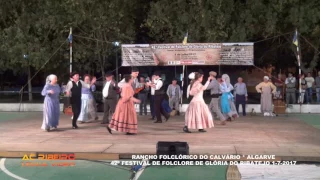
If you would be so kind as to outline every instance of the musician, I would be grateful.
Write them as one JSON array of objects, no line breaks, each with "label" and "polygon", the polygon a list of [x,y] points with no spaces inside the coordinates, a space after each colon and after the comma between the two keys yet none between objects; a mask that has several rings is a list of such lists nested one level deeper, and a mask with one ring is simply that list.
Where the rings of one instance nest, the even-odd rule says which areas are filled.
[{"label": "musician", "polygon": [[138,99],[142,102],[139,104],[140,110],[139,114],[142,115],[147,115],[147,102],[148,92],[150,88],[146,85],[146,82],[144,77],[140,77],[139,85],[135,92],[136,93],[138,94]]},{"label": "musician", "polygon": [[[131,75],[133,79],[133,81],[132,85],[134,92],[135,90],[135,89],[139,87],[139,83],[137,78],[139,75],[139,69],[135,67],[133,67],[131,71]],[[118,87],[121,88],[123,87],[121,86],[125,84],[125,79],[123,79],[118,83]]]},{"label": "musician", "polygon": [[[155,120],[155,114],[154,105],[155,103],[154,101],[155,97],[154,99],[155,95],[154,97],[155,93],[155,88],[152,88],[151,86],[150,91],[150,109],[152,118],[149,119],[151,120]],[[147,82],[147,84],[152,85],[153,85],[155,80],[155,76],[154,74],[151,78],[151,81]]]},{"label": "musician", "polygon": [[118,91],[119,89],[117,85],[113,79],[113,75],[112,72],[107,72],[105,76],[106,76],[106,81],[102,92],[104,101],[104,111],[103,120],[101,124],[108,124],[109,122],[109,118],[110,114],[112,116],[115,110],[118,98]]},{"label": "musician", "polygon": [[153,84],[149,82],[149,83],[146,84],[150,87],[151,87],[154,92],[154,109],[157,120],[153,123],[162,123],[161,114],[166,118],[166,121],[168,121],[170,117],[170,115],[166,112],[165,111],[162,105],[162,103],[165,97],[165,91],[163,86],[163,82],[161,78],[160,77],[160,72],[155,72],[154,75],[154,82]]}]

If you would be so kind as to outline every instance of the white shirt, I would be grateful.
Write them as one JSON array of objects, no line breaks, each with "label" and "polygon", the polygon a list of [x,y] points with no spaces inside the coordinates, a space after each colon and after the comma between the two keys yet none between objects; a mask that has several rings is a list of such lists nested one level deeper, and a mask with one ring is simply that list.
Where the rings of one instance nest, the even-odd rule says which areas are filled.
[{"label": "white shirt", "polygon": [[[134,89],[138,88],[140,85],[140,83],[139,83],[137,78],[136,77],[133,81],[133,85],[132,85]],[[123,79],[118,83],[118,87],[121,88],[122,88],[125,83],[126,83],[125,80],[126,79]]]},{"label": "white shirt", "polygon": [[155,90],[159,90],[163,85],[163,81],[162,83],[161,79],[156,79],[158,80],[154,80],[153,83],[154,84],[157,86],[155,88],[151,87],[151,95],[155,95]]},{"label": "white shirt", "polygon": [[163,85],[163,83],[161,79],[158,79],[154,81],[155,85],[156,85],[155,90],[159,90]]},{"label": "white shirt", "polygon": [[313,77],[306,77],[305,79],[307,83],[307,87],[310,88],[314,87],[313,86],[314,81],[315,81]]},{"label": "white shirt", "polygon": [[288,84],[289,83],[289,79],[292,83],[294,83],[296,82],[296,78],[294,77],[288,77],[287,79],[286,77],[285,84]]},{"label": "white shirt", "polygon": [[103,97],[106,98],[108,97],[108,92],[111,82],[112,81],[107,81],[103,89]]}]

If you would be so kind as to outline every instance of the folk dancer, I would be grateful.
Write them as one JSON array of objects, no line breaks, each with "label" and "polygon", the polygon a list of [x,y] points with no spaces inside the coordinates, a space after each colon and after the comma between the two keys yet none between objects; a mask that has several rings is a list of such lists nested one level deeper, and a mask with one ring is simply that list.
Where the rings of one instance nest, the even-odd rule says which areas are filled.
[{"label": "folk dancer", "polygon": [[109,116],[113,116],[112,115],[115,111],[116,106],[118,98],[118,92],[119,88],[116,83],[113,79],[113,75],[112,72],[107,72],[105,76],[106,76],[105,80],[106,79],[102,93],[104,100],[104,111],[103,120],[101,124],[108,124],[109,122]]},{"label": "folk dancer", "polygon": [[236,104],[236,108],[238,115],[239,113],[239,106],[241,103],[242,109],[243,116],[246,116],[246,102],[248,101],[248,97],[247,88],[245,83],[243,83],[243,78],[239,76],[238,81],[234,86],[234,95]]},{"label": "folk dancer", "polygon": [[185,125],[183,129],[183,131],[187,133],[192,133],[188,130],[191,129],[198,129],[199,132],[207,132],[203,129],[214,127],[213,118],[208,107],[203,98],[203,91],[207,89],[207,87],[209,84],[212,77],[209,77],[205,85],[202,85],[203,78],[203,74],[197,72],[195,73],[194,74],[194,79],[191,84],[190,95],[194,96],[193,97],[186,111],[185,116]]},{"label": "folk dancer", "polygon": [[52,74],[46,78],[46,84],[43,89],[41,93],[42,96],[45,96],[43,108],[43,122],[41,128],[42,129],[47,131],[48,132],[50,131],[50,127],[56,129],[59,124],[60,112],[60,105],[59,101],[61,89],[57,83],[57,76]]},{"label": "folk dancer", "polygon": [[112,129],[119,132],[125,132],[127,136],[128,135],[132,135],[137,134],[137,130],[138,126],[136,110],[135,111],[134,103],[140,103],[140,100],[133,97],[135,93],[132,87],[133,79],[130,75],[124,75],[125,82],[122,86],[121,95],[121,97],[117,103],[115,113],[114,113],[110,122],[109,126],[107,126],[107,129],[110,134],[112,134]]},{"label": "folk dancer", "polygon": [[287,77],[285,81],[286,87],[286,103],[287,105],[296,103],[296,79],[297,78],[293,77],[292,73],[289,72],[288,75],[288,79]]},{"label": "folk dancer", "polygon": [[72,81],[69,81],[66,88],[66,96],[71,98],[70,103],[71,101],[73,115],[72,122],[72,128],[74,129],[78,129],[78,127],[76,123],[81,111],[81,93],[82,87],[90,88],[96,81],[96,79],[93,79],[90,84],[87,84],[83,82],[83,81],[79,79],[79,73],[75,72],[71,73]]},{"label": "folk dancer", "polygon": [[264,116],[275,116],[275,114],[273,114],[273,109],[272,104],[273,106],[272,99],[272,94],[275,94],[276,92],[276,88],[273,84],[272,82],[269,82],[269,78],[268,76],[264,76],[264,81],[260,83],[256,86],[256,89],[258,93],[261,93],[261,103],[260,101],[261,107],[261,112],[262,112]]},{"label": "folk dancer", "polygon": [[156,72],[154,73],[155,77],[154,84],[148,83],[147,85],[154,89],[155,105],[154,103],[155,113],[157,120],[153,123],[162,123],[161,114],[165,117],[166,121],[168,121],[170,117],[170,116],[164,109],[162,105],[162,103],[164,99],[165,92],[162,79],[160,77],[160,72]]},{"label": "folk dancer", "polygon": [[232,117],[231,116],[229,120],[232,120],[230,119],[234,120],[234,119],[239,117],[239,115],[238,114],[235,106],[233,94],[231,92],[232,90],[233,92],[234,88],[230,82],[230,78],[227,74],[223,74],[222,77],[222,78],[224,81],[224,83],[225,81],[227,86],[230,90],[230,91],[231,95],[229,95],[229,99],[228,100],[230,105]]},{"label": "folk dancer", "polygon": [[209,108],[211,111],[212,112],[216,114],[220,120],[222,125],[225,125],[226,123],[226,117],[222,114],[220,106],[220,98],[222,94],[221,94],[219,81],[221,80],[221,77],[216,75],[218,74],[212,70],[210,73],[209,71],[209,76],[210,76],[212,80],[211,81],[207,87],[206,91],[207,90],[210,90],[211,98],[212,98],[210,104],[209,103]]},{"label": "folk dancer", "polygon": [[[81,123],[87,122],[89,119],[89,115],[90,113],[90,118],[95,118],[97,121],[97,117],[95,108],[93,103],[94,99],[92,92],[96,90],[96,87],[93,83],[90,88],[82,87],[81,94],[81,112],[78,118],[78,121]],[[90,84],[90,75],[84,75],[84,83],[89,84]],[[94,78],[95,80],[95,77]]]},{"label": "folk dancer", "polygon": [[177,83],[177,79],[173,79],[172,82],[173,83],[169,85],[167,89],[167,94],[169,98],[169,105],[172,110],[174,108],[176,111],[178,116],[180,115],[179,108],[180,100],[182,97],[182,92],[180,87]]},{"label": "folk dancer", "polygon": [[225,117],[228,118],[228,121],[231,121],[235,119],[238,115],[236,111],[236,109],[233,102],[234,100],[234,98],[231,92],[233,90],[233,86],[230,83],[229,76],[225,74],[224,74],[220,81],[220,91],[222,94],[221,98],[220,99],[221,110]]}]

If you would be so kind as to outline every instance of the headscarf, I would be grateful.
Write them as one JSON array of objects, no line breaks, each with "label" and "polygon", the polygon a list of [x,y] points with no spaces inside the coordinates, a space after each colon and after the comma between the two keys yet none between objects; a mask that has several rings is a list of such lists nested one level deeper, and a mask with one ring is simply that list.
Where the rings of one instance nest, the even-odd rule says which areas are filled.
[{"label": "headscarf", "polygon": [[269,80],[269,77],[268,76],[264,76],[263,80],[264,79]]},{"label": "headscarf", "polygon": [[193,72],[189,74],[188,78],[192,80],[196,79],[195,78],[195,73]]},{"label": "headscarf", "polygon": [[47,76],[46,80],[46,84],[50,84],[52,80],[53,79],[57,77],[56,75],[52,74],[48,76]]},{"label": "headscarf", "polygon": [[222,78],[226,83],[229,87],[230,84],[230,77],[226,74],[224,74],[223,73]]}]

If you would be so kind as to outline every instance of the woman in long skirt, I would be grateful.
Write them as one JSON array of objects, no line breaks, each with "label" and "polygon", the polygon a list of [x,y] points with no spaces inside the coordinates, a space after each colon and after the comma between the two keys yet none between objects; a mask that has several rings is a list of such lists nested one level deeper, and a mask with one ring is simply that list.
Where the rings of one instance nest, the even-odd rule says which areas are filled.
[{"label": "woman in long skirt", "polygon": [[125,82],[122,87],[121,92],[121,97],[118,102],[114,113],[110,122],[109,126],[107,126],[107,129],[110,134],[112,134],[112,129],[119,132],[125,132],[127,136],[128,135],[132,135],[137,134],[137,116],[135,108],[134,103],[140,103],[140,100],[137,99],[133,97],[135,93],[132,87],[132,84],[133,80],[131,76],[132,75],[124,75]]},{"label": "woman in long skirt", "polygon": [[50,131],[50,127],[56,129],[59,123],[60,111],[60,104],[59,99],[61,90],[58,84],[57,83],[57,76],[52,74],[47,77],[46,84],[41,92],[42,96],[45,96],[43,110],[43,121],[41,129],[45,130],[48,132]]},{"label": "woman in long skirt", "polygon": [[256,86],[256,89],[258,93],[261,93],[261,112],[262,112],[264,116],[275,116],[273,113],[273,107],[272,98],[272,94],[275,94],[276,92],[276,86],[274,86],[272,82],[269,81],[269,77],[268,76],[264,76],[264,82],[262,82]]},{"label": "woman in long skirt", "polygon": [[[85,87],[82,87],[81,93],[81,110],[80,114],[78,118],[78,121],[81,123],[87,122],[89,120],[89,116],[90,114],[90,118],[94,118],[97,119],[96,110],[93,103],[94,99],[92,92],[93,91],[97,90],[96,89],[95,85],[93,85],[89,88]],[[90,84],[90,77],[89,75],[85,75],[84,77],[84,81],[86,84]]]},{"label": "woman in long skirt", "polygon": [[231,92],[234,88],[230,82],[230,78],[227,74],[223,74],[222,77],[223,83],[220,84],[220,89],[223,94],[222,93],[222,97],[225,93],[225,96],[223,97],[228,97],[228,103],[226,103],[226,105],[229,104],[230,108],[230,111],[228,113],[224,113],[227,117],[229,116],[228,122],[229,121],[235,120],[234,119],[239,117],[238,112],[237,114],[236,108],[234,102],[234,97]]},{"label": "woman in long skirt", "polygon": [[191,129],[198,129],[199,132],[207,132],[203,129],[214,127],[213,118],[211,113],[208,107],[203,98],[203,92],[207,87],[210,83],[211,77],[208,78],[208,80],[205,85],[202,85],[203,78],[203,74],[197,72],[195,73],[194,74],[194,79],[192,83],[191,84],[190,95],[193,96],[193,97],[186,111],[185,116],[185,125],[183,129],[183,131],[187,133],[192,133],[188,130]]}]

